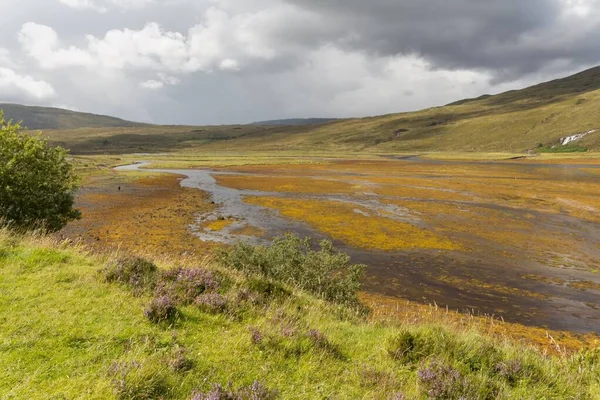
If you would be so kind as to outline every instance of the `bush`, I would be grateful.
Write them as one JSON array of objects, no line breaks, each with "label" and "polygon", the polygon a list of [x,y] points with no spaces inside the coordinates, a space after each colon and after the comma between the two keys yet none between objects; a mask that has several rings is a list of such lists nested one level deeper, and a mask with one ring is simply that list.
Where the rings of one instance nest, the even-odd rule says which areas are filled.
[{"label": "bush", "polygon": [[175,372],[186,372],[190,370],[194,367],[194,361],[189,358],[186,349],[182,348],[177,348],[168,363]]},{"label": "bush", "polygon": [[158,267],[153,263],[143,258],[137,257],[125,257],[111,261],[101,272],[107,282],[124,284],[131,287],[138,292],[154,288],[156,284],[158,273]]},{"label": "bush", "polygon": [[199,268],[178,268],[166,272],[161,275],[157,293],[160,295],[167,295],[182,304],[190,304],[199,296],[204,293],[215,290],[220,286],[213,272]]},{"label": "bush", "polygon": [[389,340],[387,345],[388,353],[393,359],[409,364],[413,364],[425,359],[432,355],[445,355],[451,353],[456,346],[454,338],[450,333],[442,329],[433,328],[414,332],[407,330],[401,330],[399,334]]},{"label": "bush", "polygon": [[172,299],[167,296],[163,296],[158,298],[153,299],[145,311],[145,315],[151,322],[156,323],[161,323],[166,322],[170,323],[174,322],[177,317],[179,313],[175,303]]},{"label": "bush", "polygon": [[49,147],[46,141],[37,136],[23,134],[21,126],[5,120],[0,110],[0,221],[14,228],[26,230],[40,228],[50,231],[57,231],[64,227],[69,221],[80,218],[80,212],[74,209],[74,196],[78,188],[78,179],[74,173],[72,165],[67,160],[68,151],[59,147]]},{"label": "bush", "polygon": [[478,379],[473,376],[467,376],[457,369],[437,361],[433,361],[428,364],[421,366],[417,373],[418,380],[428,399],[451,400],[476,399],[487,400],[497,399],[500,391],[494,383],[488,380],[483,379]]},{"label": "bush", "polygon": [[208,294],[203,294],[197,297],[194,303],[196,305],[203,311],[209,313],[221,313],[227,310],[228,304],[228,300],[223,296],[219,294],[215,293],[206,293]]},{"label": "bush", "polygon": [[270,246],[255,246],[245,243],[239,243],[227,248],[222,249],[218,258],[223,265],[249,274],[258,275],[311,292],[329,301],[348,304],[358,304],[357,294],[360,287],[360,279],[365,269],[364,265],[350,265],[350,257],[346,254],[336,251],[330,241],[325,240],[320,243],[320,249],[316,251],[312,250],[310,238],[303,239],[291,234],[276,238]]},{"label": "bush", "polygon": [[277,391],[268,389],[264,385],[257,381],[255,381],[252,385],[240,388],[237,390],[232,389],[231,384],[227,389],[220,385],[215,385],[211,391],[206,393],[197,392],[193,393],[191,400],[274,400],[278,398],[278,394]]}]

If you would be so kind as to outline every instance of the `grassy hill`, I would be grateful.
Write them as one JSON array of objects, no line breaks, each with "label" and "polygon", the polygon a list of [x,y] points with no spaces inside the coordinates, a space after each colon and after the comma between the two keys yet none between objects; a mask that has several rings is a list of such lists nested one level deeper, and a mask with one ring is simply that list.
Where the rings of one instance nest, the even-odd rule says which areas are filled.
[{"label": "grassy hill", "polygon": [[[289,120],[287,126],[280,126],[286,121],[266,121],[261,124],[226,126],[191,127],[185,126],[146,126],[110,118],[61,110],[2,105],[8,118],[23,119],[26,126],[47,128],[44,132],[53,142],[71,148],[74,153],[110,153],[147,152],[188,149],[203,151],[253,151],[264,152],[274,151],[371,152],[375,153],[410,152],[522,152],[534,148],[548,149],[557,144],[560,138],[600,128],[600,66],[569,77],[497,95],[486,95],[420,111],[356,119],[333,120],[323,124],[298,124],[298,120]],[[561,150],[600,150],[600,131],[591,134]]]},{"label": "grassy hill", "polygon": [[297,126],[316,125],[320,125],[328,123],[337,120],[333,118],[307,118],[303,119],[285,119],[264,121],[256,122],[250,125],[273,126]]},{"label": "grassy hill", "polygon": [[[572,76],[545,83],[521,90],[512,91],[497,95],[464,100],[447,105],[414,112],[332,122],[323,126],[309,127],[300,133],[291,136],[284,129],[264,135],[249,136],[236,141],[211,144],[212,148],[240,148],[260,150],[306,149],[395,152],[432,151],[523,151],[541,145],[553,145],[562,137],[600,128],[600,115],[597,111],[600,107],[600,66]],[[581,141],[580,145],[596,150],[600,149],[600,132],[589,135]]]},{"label": "grassy hill", "polygon": [[99,128],[132,127],[147,126],[147,124],[138,123],[108,116],[99,115],[72,111],[58,108],[29,106],[0,103],[0,109],[4,110],[6,116],[16,121],[23,121],[23,125],[29,129],[66,129],[89,128]]},{"label": "grassy hill", "polygon": [[[0,398],[31,399],[65,398],[116,399],[233,399],[248,400],[337,398],[342,399],[471,399],[526,398],[587,399],[600,397],[599,352],[590,351],[552,356],[511,342],[494,339],[474,330],[445,325],[441,317],[436,325],[366,318],[349,307],[326,301],[279,280],[232,269],[240,252],[229,252],[230,263],[219,265],[180,259],[164,260],[158,264],[121,255],[101,256],[46,237],[19,236],[2,229],[0,233],[0,360]],[[260,248],[251,250],[268,271],[270,252]]]}]

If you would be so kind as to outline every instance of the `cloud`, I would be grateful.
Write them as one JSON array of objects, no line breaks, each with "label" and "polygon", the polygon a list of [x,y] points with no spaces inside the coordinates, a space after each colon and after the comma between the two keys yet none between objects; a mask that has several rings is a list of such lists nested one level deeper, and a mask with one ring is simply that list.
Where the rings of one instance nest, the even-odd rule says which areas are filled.
[{"label": "cloud", "polygon": [[146,81],[141,83],[140,86],[141,88],[155,90],[163,88],[166,85],[175,86],[173,85],[177,85],[182,81],[176,77],[170,76],[164,73],[157,73],[158,80],[152,79]]},{"label": "cloud", "polygon": [[[600,63],[600,0],[515,0],[493,1],[455,0],[373,0],[368,2],[355,0],[21,0],[7,3],[0,19],[0,34],[4,39],[0,53],[0,65],[23,77],[29,76],[53,86],[61,96],[51,102],[78,105],[79,109],[129,118],[171,123],[225,123],[291,117],[334,116],[362,116],[417,109],[442,104],[459,99],[516,88],[565,75]],[[23,95],[23,103],[32,97]]]},{"label": "cloud", "polygon": [[88,53],[72,46],[67,48],[60,48],[60,44],[58,36],[54,28],[30,22],[23,25],[18,37],[24,51],[28,55],[33,58],[44,68],[58,68],[70,66],[90,66],[94,64],[94,58]]},{"label": "cloud", "polygon": [[6,100],[10,100],[24,95],[31,100],[42,100],[52,98],[55,94],[54,88],[47,82],[36,80],[30,76],[21,75],[11,69],[3,67],[0,67],[0,86],[2,97]]},{"label": "cloud", "polygon": [[139,86],[145,89],[155,90],[160,89],[164,87],[164,83],[162,81],[152,80],[147,80],[149,81],[142,82]]},{"label": "cloud", "polygon": [[153,3],[155,0],[58,0],[60,3],[78,10],[92,10],[103,13],[107,12],[111,8],[118,8],[123,9],[138,8]]}]

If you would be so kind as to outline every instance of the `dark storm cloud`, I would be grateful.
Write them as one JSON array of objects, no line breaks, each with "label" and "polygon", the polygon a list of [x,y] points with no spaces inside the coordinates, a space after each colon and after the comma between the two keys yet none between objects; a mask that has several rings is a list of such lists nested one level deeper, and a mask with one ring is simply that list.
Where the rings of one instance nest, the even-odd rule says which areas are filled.
[{"label": "dark storm cloud", "polygon": [[598,19],[598,2],[594,0],[584,2],[560,0],[418,0],[374,0],[370,1],[352,0],[285,0],[289,3],[327,17],[330,24],[346,34],[336,37],[337,42],[346,48],[356,49],[378,55],[419,54],[431,62],[433,67],[457,69],[462,68],[487,69],[498,75],[514,78],[537,70],[546,64],[560,59],[567,60],[575,65],[593,63],[598,61],[600,27]]}]

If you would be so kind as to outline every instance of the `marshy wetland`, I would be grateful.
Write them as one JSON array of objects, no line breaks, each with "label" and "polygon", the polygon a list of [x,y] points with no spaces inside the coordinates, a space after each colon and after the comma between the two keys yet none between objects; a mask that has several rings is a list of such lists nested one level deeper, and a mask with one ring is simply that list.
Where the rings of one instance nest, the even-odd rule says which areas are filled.
[{"label": "marshy wetland", "polygon": [[[579,332],[596,332],[600,330],[600,184],[600,165],[590,161],[445,161],[406,157],[376,157],[357,159],[319,159],[312,163],[238,165],[207,168],[150,170],[187,176],[181,183],[183,187],[199,189],[209,195],[212,206],[198,212],[189,229],[206,243],[230,243],[236,240],[265,241],[285,231],[316,238],[330,238],[341,250],[349,253],[355,262],[368,265],[363,291],[504,319],[509,321],[556,330]],[[152,165],[137,164],[120,170],[152,169]]]}]

